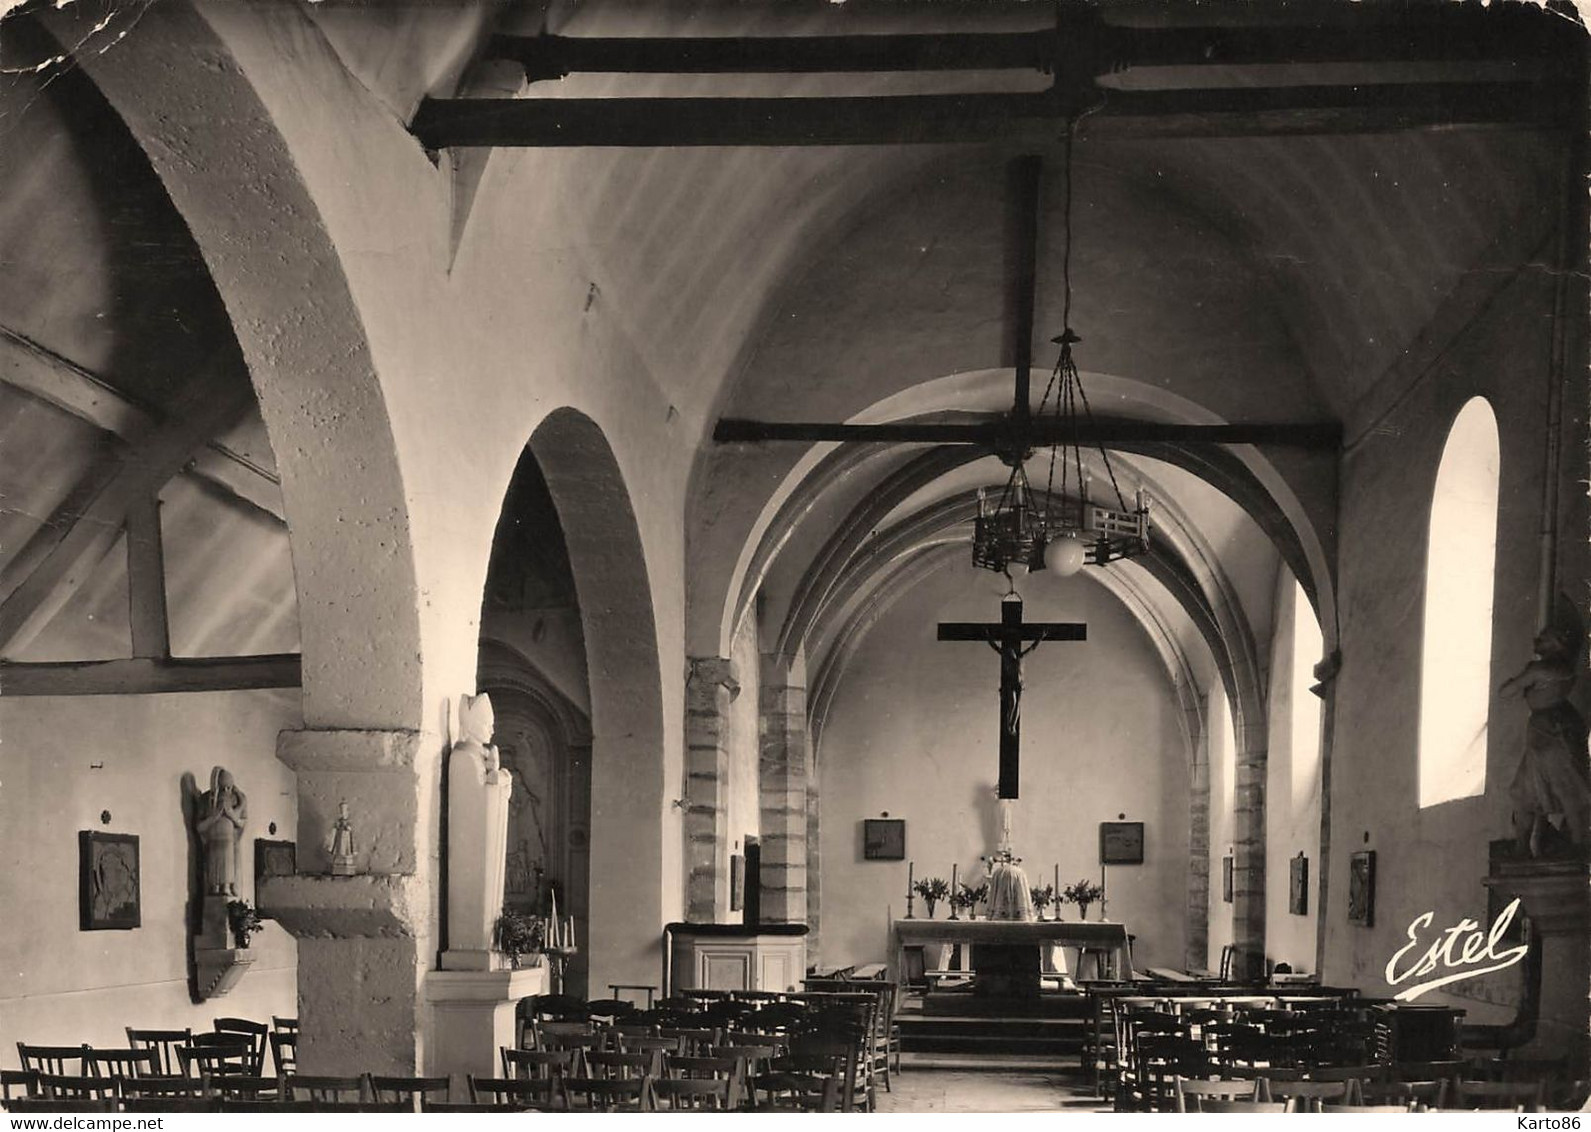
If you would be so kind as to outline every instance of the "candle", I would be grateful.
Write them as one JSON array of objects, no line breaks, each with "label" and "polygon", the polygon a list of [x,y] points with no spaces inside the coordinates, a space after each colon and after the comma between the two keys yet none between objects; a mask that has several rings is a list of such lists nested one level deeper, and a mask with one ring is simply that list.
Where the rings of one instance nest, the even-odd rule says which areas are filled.
[{"label": "candle", "polygon": [[1061,888],[1059,880],[1059,873],[1058,862],[1054,866],[1054,894],[1058,899],[1061,893]]},{"label": "candle", "polygon": [[575,950],[575,923],[573,914],[571,913],[568,918],[566,944],[570,950]]},{"label": "candle", "polygon": [[908,893],[912,892],[914,887],[914,862],[908,861]]},{"label": "candle", "polygon": [[958,872],[959,866],[957,863],[953,863],[952,869],[951,894],[953,897],[958,889]]},{"label": "candle", "polygon": [[556,900],[556,891],[550,891],[551,902],[551,909],[548,922],[550,937],[547,941],[547,946],[554,948],[559,947],[559,925]]}]

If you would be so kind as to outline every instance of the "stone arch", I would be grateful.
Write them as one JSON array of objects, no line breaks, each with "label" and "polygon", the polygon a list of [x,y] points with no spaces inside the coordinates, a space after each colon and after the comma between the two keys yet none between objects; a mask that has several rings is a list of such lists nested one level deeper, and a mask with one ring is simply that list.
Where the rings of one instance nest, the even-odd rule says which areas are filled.
[{"label": "stone arch", "polygon": [[609,982],[653,983],[661,966],[660,941],[665,912],[664,891],[679,886],[679,876],[666,865],[678,855],[665,841],[671,828],[664,819],[674,784],[665,781],[664,697],[651,585],[638,524],[619,464],[600,426],[582,413],[566,406],[549,414],[535,430],[528,445],[544,476],[562,526],[575,583],[585,643],[591,710],[591,873],[605,878],[590,906],[589,959],[590,985],[599,991]]},{"label": "stone arch", "polygon": [[[422,652],[410,527],[400,468],[380,380],[337,250],[269,112],[211,26],[188,4],[162,4],[142,14],[136,34],[118,40],[114,49],[75,56],[143,149],[197,243],[231,320],[277,457],[291,545],[301,627],[304,720],[308,728],[419,731],[423,725]],[[59,42],[77,43],[93,15],[70,7],[40,17]],[[347,642],[374,640],[382,647],[363,650],[359,665],[348,664]]]}]

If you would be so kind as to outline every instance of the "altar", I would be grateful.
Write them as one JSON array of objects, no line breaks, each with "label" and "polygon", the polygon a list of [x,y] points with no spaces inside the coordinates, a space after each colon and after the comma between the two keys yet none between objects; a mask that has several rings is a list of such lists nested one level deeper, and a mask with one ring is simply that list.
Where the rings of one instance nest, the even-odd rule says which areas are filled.
[{"label": "altar", "polygon": [[1030,950],[1036,987],[1040,949],[1050,944],[1108,957],[1108,970],[1117,978],[1129,978],[1133,969],[1130,942],[1124,924],[1113,922],[982,920],[895,919],[893,927],[896,980],[904,981],[906,947],[945,943],[970,945],[974,955],[972,967],[978,969],[978,948],[999,956],[1001,969],[1009,970],[1011,958]]}]

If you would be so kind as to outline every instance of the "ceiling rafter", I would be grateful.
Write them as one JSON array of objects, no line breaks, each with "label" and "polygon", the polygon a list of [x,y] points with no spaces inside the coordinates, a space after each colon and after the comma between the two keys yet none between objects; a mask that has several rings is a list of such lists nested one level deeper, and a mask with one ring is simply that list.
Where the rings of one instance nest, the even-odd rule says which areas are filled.
[{"label": "ceiling rafter", "polygon": [[[124,440],[135,440],[155,428],[156,416],[88,370],[18,332],[0,324],[0,383],[14,387]],[[245,503],[281,522],[286,522],[279,477],[214,438],[195,454],[187,470],[222,489],[222,497]]]},{"label": "ceiling rafter", "polygon": [[197,449],[236,423],[253,404],[252,389],[246,381],[213,382],[198,374],[180,399],[186,404],[124,452],[98,461],[85,478],[95,486],[86,502],[71,501],[70,510],[60,508],[0,574],[0,582],[10,589],[0,607],[0,649],[13,653],[34,639],[88,578],[121,535],[130,510],[183,469]]}]

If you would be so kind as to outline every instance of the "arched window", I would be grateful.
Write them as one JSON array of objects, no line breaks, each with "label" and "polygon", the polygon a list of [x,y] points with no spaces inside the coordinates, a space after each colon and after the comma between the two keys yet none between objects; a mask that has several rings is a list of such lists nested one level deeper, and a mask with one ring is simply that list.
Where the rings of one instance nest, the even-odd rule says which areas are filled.
[{"label": "arched window", "polygon": [[1499,443],[1495,416],[1486,400],[1477,396],[1465,404],[1452,425],[1437,473],[1432,505],[1426,569],[1419,736],[1418,797],[1421,808],[1484,793],[1488,713],[1492,683],[1490,668],[1499,472]]}]

